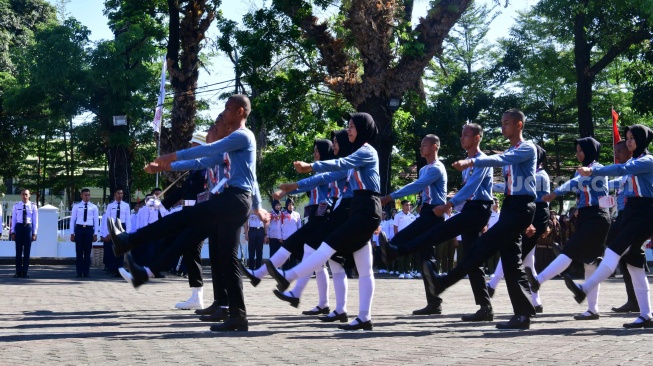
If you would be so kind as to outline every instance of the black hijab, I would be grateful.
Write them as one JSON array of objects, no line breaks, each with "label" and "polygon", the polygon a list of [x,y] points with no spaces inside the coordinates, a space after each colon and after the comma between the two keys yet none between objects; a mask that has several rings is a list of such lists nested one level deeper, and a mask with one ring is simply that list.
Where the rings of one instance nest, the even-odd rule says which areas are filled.
[{"label": "black hijab", "polygon": [[349,117],[347,121],[352,120],[355,126],[357,131],[357,135],[355,140],[353,143],[352,152],[357,150],[361,147],[366,143],[373,144],[378,132],[378,130],[372,116],[367,113],[351,113],[345,116]]},{"label": "black hijab", "polygon": [[585,167],[589,166],[592,162],[599,160],[600,144],[598,141],[591,137],[587,137],[583,138],[575,139],[575,145],[580,145],[585,157],[582,164]]},{"label": "black hijab", "polygon": [[292,198],[288,197],[285,203],[285,207],[287,212],[290,213],[294,212],[287,207],[291,204],[295,205],[294,204],[294,200]]},{"label": "black hijab", "polygon": [[536,147],[536,152],[537,158],[536,167],[538,168],[543,165],[546,161],[547,157],[546,152],[540,145],[535,145]]},{"label": "black hijab", "polygon": [[653,139],[653,131],[648,127],[640,124],[636,124],[625,128],[626,134],[629,130],[634,138],[637,146],[635,151],[633,153],[633,157],[636,158],[647,152],[647,148]]},{"label": "black hijab", "polygon": [[318,139],[314,141],[314,147],[317,147],[320,156],[320,160],[324,161],[325,160],[331,160],[335,158],[335,156],[333,150],[333,145],[331,141],[326,139]]},{"label": "black hijab", "polygon": [[273,199],[272,205],[272,209],[275,214],[279,215],[280,211],[275,209],[276,205],[280,205],[280,201],[275,199],[274,201]]},{"label": "black hijab", "polygon": [[339,130],[331,132],[331,141],[336,140],[339,146],[339,151],[337,157],[341,158],[349,155],[352,151],[352,145],[348,140],[347,130]]}]

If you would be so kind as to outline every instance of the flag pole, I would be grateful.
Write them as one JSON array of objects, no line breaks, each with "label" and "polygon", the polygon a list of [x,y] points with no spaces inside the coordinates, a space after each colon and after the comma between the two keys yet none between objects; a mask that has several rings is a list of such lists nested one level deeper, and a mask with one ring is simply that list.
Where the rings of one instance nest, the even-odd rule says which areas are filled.
[{"label": "flag pole", "polygon": [[[167,57],[163,56],[162,61],[162,70],[160,84],[160,92],[155,112],[153,123],[153,128],[155,133],[158,133],[157,150],[157,157],[160,156],[160,152],[161,148],[160,144],[161,140],[161,130],[163,109],[163,105],[165,97],[165,91],[166,69],[166,58]],[[155,187],[159,187],[159,174],[157,171],[155,182]]]}]

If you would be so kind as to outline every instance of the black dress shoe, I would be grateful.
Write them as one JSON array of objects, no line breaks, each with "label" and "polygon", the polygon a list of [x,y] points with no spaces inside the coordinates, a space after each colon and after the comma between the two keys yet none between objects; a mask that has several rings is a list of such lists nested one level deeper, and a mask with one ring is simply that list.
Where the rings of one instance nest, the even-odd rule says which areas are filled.
[{"label": "black dress shoe", "polygon": [[280,273],[274,266],[270,260],[264,260],[265,264],[268,271],[271,276],[277,283],[277,289],[282,292],[288,289],[289,285],[290,285],[289,281],[285,277],[285,271],[281,270],[284,274]]},{"label": "black dress shoe", "polygon": [[25,278],[30,278],[30,276],[28,274],[24,273],[23,273],[22,277]]},{"label": "black dress shoe", "polygon": [[329,315],[324,316],[320,316],[317,318],[321,321],[326,322],[336,322],[334,321],[346,322],[348,321],[348,317],[347,313],[338,313],[338,312],[334,310],[333,312],[334,316],[327,316]]},{"label": "black dress shoe", "polygon": [[166,276],[160,272],[156,272],[155,274],[154,272],[154,278],[166,278]]},{"label": "black dress shoe", "polygon": [[242,273],[248,278],[251,284],[255,287],[261,282],[261,280],[252,274],[249,269],[245,267],[241,261],[239,261],[240,268]]},{"label": "black dress shoe", "polygon": [[643,328],[653,328],[653,318],[646,319],[641,316],[640,316],[636,319],[641,321],[639,322],[627,323],[623,324],[623,327],[628,329]]},{"label": "black dress shoe", "polygon": [[489,286],[489,285],[488,283],[487,288],[488,294],[490,298],[494,298],[493,297],[495,293],[495,289]]},{"label": "black dress shoe", "polygon": [[526,267],[524,268],[526,276],[526,277],[530,285],[531,291],[534,292],[539,292],[540,286],[540,284],[536,277],[533,274],[533,272],[530,267]]},{"label": "black dress shoe", "polygon": [[574,318],[576,320],[596,320],[600,318],[599,314],[598,313],[594,313],[588,310],[587,312],[588,314],[582,313],[584,314],[575,315]]},{"label": "black dress shoe", "polygon": [[476,313],[472,314],[466,314],[461,317],[462,321],[470,322],[493,321],[494,315],[492,308],[488,306],[482,306]]},{"label": "black dress shoe", "polygon": [[537,314],[538,313],[543,313],[543,307],[542,305],[538,305],[534,307]]},{"label": "black dress shoe", "polygon": [[320,306],[315,306],[315,310],[302,311],[302,314],[305,315],[311,315],[311,316],[323,314],[328,314],[330,313],[330,309],[328,306],[324,308],[318,307]]},{"label": "black dress shoe", "polygon": [[248,321],[246,317],[231,317],[220,324],[212,325],[210,328],[211,331],[248,331]]},{"label": "black dress shoe", "polygon": [[128,242],[129,234],[123,232],[118,230],[112,218],[108,217],[107,219],[108,229],[112,243],[113,243],[112,248],[115,256],[118,257],[130,251],[131,248]]},{"label": "black dress shoe", "polygon": [[447,277],[438,275],[434,267],[433,269],[434,265],[431,261],[427,260],[422,262],[423,270],[422,275],[428,285],[428,290],[430,294],[436,297],[442,293],[446,288],[444,284],[444,279]]},{"label": "black dress shoe", "polygon": [[357,330],[361,330],[371,331],[373,328],[373,324],[371,320],[366,321],[364,322],[357,317],[355,319],[356,323],[352,325],[353,324],[349,324],[339,325],[338,328],[342,330],[348,330],[346,331]]},{"label": "black dress shoe", "polygon": [[294,295],[291,290],[291,293],[290,291],[291,296],[286,295],[282,292],[278,290],[274,289],[273,292],[277,298],[281,299],[280,300],[288,302],[292,306],[296,308],[298,307],[300,300],[300,298],[294,297]]},{"label": "black dress shoe", "polygon": [[139,265],[135,262],[131,253],[126,253],[124,256],[124,263],[125,267],[130,273],[132,277],[131,283],[134,288],[138,288],[149,280],[149,276],[145,268]]},{"label": "black dress shoe", "polygon": [[82,278],[82,275],[80,274],[78,274],[74,277],[77,278]]},{"label": "black dress shoe", "polygon": [[23,276],[19,273],[15,273],[13,277],[15,278],[19,278]]},{"label": "black dress shoe", "polygon": [[440,305],[436,305],[428,304],[427,306],[421,309],[415,310],[411,313],[414,315],[438,315],[442,313],[442,306]]},{"label": "black dress shoe", "polygon": [[638,312],[640,311],[639,306],[637,303],[632,303],[628,302],[623,305],[619,307],[613,307],[611,310],[614,312],[621,313]]},{"label": "black dress shoe", "polygon": [[514,315],[508,322],[497,323],[496,328],[499,329],[506,329],[525,330],[530,328],[530,318],[527,316]]},{"label": "black dress shoe", "polygon": [[193,312],[198,315],[210,315],[212,314],[219,309],[220,309],[220,305],[218,301],[214,301],[210,306],[203,309],[197,309]]},{"label": "black dress shoe", "polygon": [[220,322],[225,321],[229,318],[229,314],[228,309],[219,307],[219,308],[210,314],[200,316],[199,320],[201,321],[210,322]]},{"label": "black dress shoe", "polygon": [[582,303],[585,300],[586,296],[585,292],[583,291],[581,287],[574,282],[572,278],[569,274],[565,273],[563,276],[566,287],[574,294],[574,298],[578,304]]},{"label": "black dress shoe", "polygon": [[84,279],[85,278],[89,278],[91,276],[88,274],[83,274]]},{"label": "black dress shoe", "polygon": [[396,259],[398,255],[396,247],[388,242],[386,235],[379,235],[379,244],[381,249],[382,257],[383,262],[387,265],[389,265]]}]

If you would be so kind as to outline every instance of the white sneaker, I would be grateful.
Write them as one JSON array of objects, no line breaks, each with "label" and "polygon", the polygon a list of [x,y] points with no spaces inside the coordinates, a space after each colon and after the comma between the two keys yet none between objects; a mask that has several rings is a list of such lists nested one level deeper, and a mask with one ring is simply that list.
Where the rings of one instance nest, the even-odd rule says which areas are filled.
[{"label": "white sneaker", "polygon": [[414,276],[416,278],[421,278],[422,276],[420,272],[416,272]]},{"label": "white sneaker", "polygon": [[414,277],[411,273],[407,273],[409,274],[406,274],[404,278],[407,279],[413,279]]},{"label": "white sneaker", "polygon": [[379,269],[378,273],[381,274],[385,273],[385,270],[383,269]]},{"label": "white sneaker", "polygon": [[192,295],[187,301],[183,302],[179,302],[175,304],[175,308],[187,310],[194,309],[204,309],[203,296],[203,287],[198,287],[196,288],[192,288]]},{"label": "white sneaker", "polygon": [[394,271],[390,271],[389,274],[392,275],[396,273]]},{"label": "white sneaker", "polygon": [[400,279],[404,279],[405,278],[405,274],[403,273],[401,274],[400,274],[398,278]]}]

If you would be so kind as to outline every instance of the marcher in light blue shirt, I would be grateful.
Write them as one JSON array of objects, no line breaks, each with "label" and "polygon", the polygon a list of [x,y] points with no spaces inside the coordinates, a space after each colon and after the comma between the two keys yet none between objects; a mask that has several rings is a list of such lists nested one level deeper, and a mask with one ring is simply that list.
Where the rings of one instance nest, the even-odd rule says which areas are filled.
[{"label": "marcher in light blue shirt", "polygon": [[576,285],[571,277],[565,276],[565,282],[567,286],[573,293],[577,302],[581,302],[598,288],[599,283],[606,279],[614,272],[619,261],[622,256],[626,259],[628,269],[632,278],[634,291],[639,306],[640,314],[634,322],[622,324],[626,328],[653,328],[648,280],[644,269],[646,261],[640,248],[646,240],[653,235],[653,171],[653,158],[647,149],[653,139],[653,131],[648,127],[641,125],[634,125],[626,128],[626,143],[629,151],[633,151],[633,158],[624,164],[616,164],[600,168],[583,167],[578,169],[579,174],[585,176],[599,175],[618,176],[630,175],[630,179],[626,186],[626,194],[627,200],[619,233],[609,242],[602,261],[596,271],[581,285]]}]

